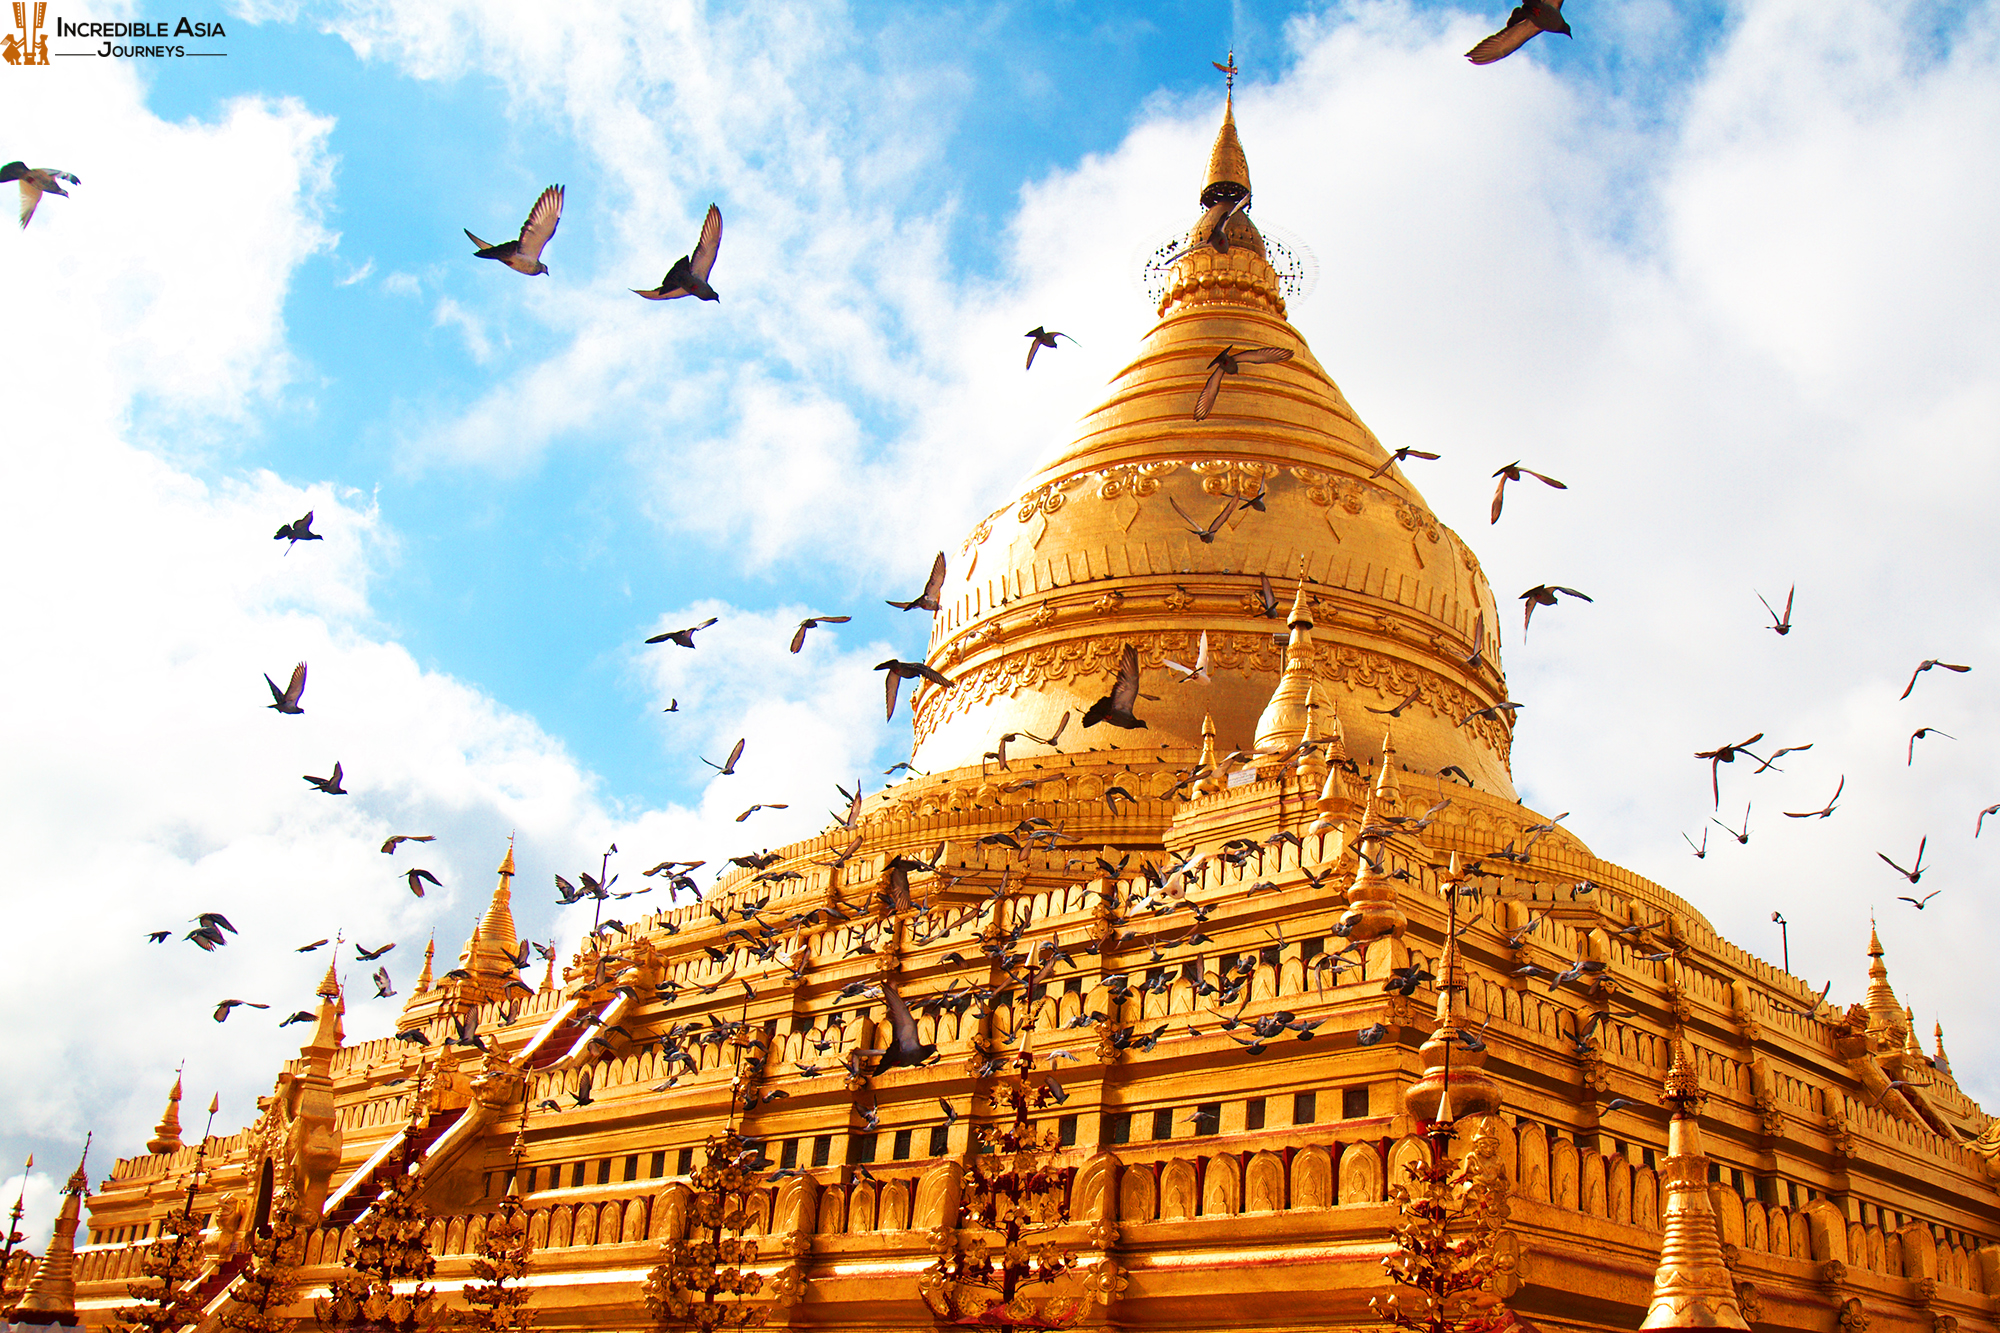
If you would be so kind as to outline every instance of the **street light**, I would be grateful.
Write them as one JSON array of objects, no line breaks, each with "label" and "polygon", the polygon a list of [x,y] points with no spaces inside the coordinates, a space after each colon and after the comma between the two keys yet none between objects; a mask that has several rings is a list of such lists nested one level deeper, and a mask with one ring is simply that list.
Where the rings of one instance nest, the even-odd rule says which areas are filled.
[{"label": "street light", "polygon": [[1771,919],[1775,923],[1779,925],[1781,930],[1781,946],[1783,953],[1783,963],[1784,971],[1789,975],[1788,923],[1780,912],[1773,911]]}]

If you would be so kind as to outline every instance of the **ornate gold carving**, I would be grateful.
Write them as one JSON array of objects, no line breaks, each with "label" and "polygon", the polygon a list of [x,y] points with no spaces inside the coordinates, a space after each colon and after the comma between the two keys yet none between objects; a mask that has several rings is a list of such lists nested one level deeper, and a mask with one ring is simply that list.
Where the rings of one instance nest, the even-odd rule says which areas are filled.
[{"label": "ornate gold carving", "polygon": [[1848,1281],[1848,1270],[1845,1262],[1835,1259],[1829,1259],[1820,1264],[1818,1274],[1818,1279],[1822,1285],[1832,1288],[1839,1288]]},{"label": "ornate gold carving", "polygon": [[1832,1110],[1826,1114],[1826,1128],[1831,1140],[1831,1150],[1836,1157],[1850,1159],[1857,1155],[1857,1146],[1848,1121],[1842,1111]]},{"label": "ornate gold carving", "polygon": [[1745,1281],[1736,1284],[1736,1292],[1739,1306],[1746,1322],[1754,1325],[1762,1322],[1763,1312],[1760,1293],[1754,1283]]},{"label": "ornate gold carving", "polygon": [[1148,463],[1119,465],[1092,473],[1080,474],[1068,484],[1079,484],[1093,477],[1097,480],[1096,493],[1099,499],[1113,500],[1128,494],[1138,498],[1149,497],[1158,491],[1162,480],[1180,467],[1178,461],[1160,461]]},{"label": "ornate gold carving", "polygon": [[1203,493],[1215,497],[1234,497],[1247,500],[1257,496],[1269,480],[1276,477],[1283,469],[1277,464],[1250,460],[1217,459],[1196,461],[1190,464],[1191,470],[1200,476]]},{"label": "ornate gold carving", "polygon": [[1842,1302],[1839,1314],[1839,1324],[1844,1333],[1865,1333],[1869,1326],[1869,1317],[1859,1299],[1851,1297]]},{"label": "ornate gold carving", "polygon": [[1163,599],[1166,610],[1174,612],[1186,611],[1195,604],[1195,598],[1183,585],[1176,585]]},{"label": "ornate gold carving", "polygon": [[1310,504],[1323,508],[1337,507],[1350,515],[1359,515],[1362,511],[1362,483],[1351,477],[1311,467],[1295,466],[1290,469],[1294,477],[1304,483],[1304,496]]},{"label": "ornate gold carving", "polygon": [[1099,596],[1091,604],[1091,609],[1095,614],[1102,616],[1115,614],[1122,609],[1124,602],[1124,595],[1121,591],[1113,589]]},{"label": "ornate gold carving", "polygon": [[1017,503],[1016,520],[1025,524],[1038,515],[1046,516],[1059,510],[1067,500],[1069,492],[1082,484],[1086,479],[1084,475],[1079,474],[1046,483],[1028,492]]}]

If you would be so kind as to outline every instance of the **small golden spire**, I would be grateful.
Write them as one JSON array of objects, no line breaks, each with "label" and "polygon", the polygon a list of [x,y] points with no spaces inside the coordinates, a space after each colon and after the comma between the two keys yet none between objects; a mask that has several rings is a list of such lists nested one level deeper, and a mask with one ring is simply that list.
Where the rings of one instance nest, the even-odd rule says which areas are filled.
[{"label": "small golden spire", "polygon": [[1723,1260],[1720,1231],[1709,1195],[1709,1163],[1700,1141],[1697,1113],[1701,1100],[1698,1078],[1678,1029],[1672,1036],[1672,1061],[1663,1086],[1663,1100],[1673,1109],[1667,1156],[1659,1171],[1664,1197],[1665,1232],[1650,1305],[1640,1329],[1720,1329],[1747,1330],[1730,1273]]},{"label": "small golden spire", "polygon": [[1260,756],[1279,756],[1304,740],[1308,722],[1307,704],[1315,655],[1312,637],[1313,623],[1305,583],[1301,579],[1288,622],[1291,633],[1279,682],[1259,719],[1253,749]]},{"label": "small golden spire", "polygon": [[7,1320],[16,1325],[48,1326],[57,1325],[73,1327],[78,1323],[75,1302],[75,1271],[74,1238],[79,1227],[81,1206],[89,1181],[84,1167],[91,1140],[89,1135],[77,1168],[63,1191],[64,1199],[54,1224],[52,1241],[36,1267],[19,1305],[7,1313]]},{"label": "small golden spire", "polygon": [[1948,1077],[1952,1074],[1950,1063],[1943,1044],[1943,1036],[1941,1020],[1934,1025],[1935,1043],[1935,1053],[1933,1059],[1934,1066]]},{"label": "small golden spire", "polygon": [[[1418,1051],[1425,1061],[1425,1074],[1403,1092],[1406,1113],[1421,1121],[1448,1121],[1456,1116],[1490,1114],[1500,1109],[1501,1088],[1483,1069],[1488,1053],[1483,1046],[1469,1049],[1459,1034],[1470,1030],[1466,997],[1468,978],[1456,935],[1450,929],[1436,967],[1436,1028]],[[1462,872],[1458,853],[1452,853],[1444,890],[1457,895]]]},{"label": "small golden spire", "polygon": [[497,872],[500,875],[511,878],[516,874],[514,859],[514,850],[515,834],[510,831],[508,848],[504,859]]},{"label": "small golden spire", "polygon": [[341,999],[341,991],[336,971],[337,953],[329,956],[329,963],[321,981],[315,991],[316,996],[324,1000],[335,1001]]},{"label": "small golden spire", "polygon": [[1381,757],[1373,793],[1375,804],[1388,814],[1398,813],[1402,804],[1397,756],[1393,740],[1393,720],[1385,725],[1382,742]]},{"label": "small golden spire", "polygon": [[154,1132],[154,1136],[147,1144],[149,1152],[156,1155],[173,1152],[184,1146],[181,1140],[181,1128],[178,1110],[183,1093],[181,1079],[178,1074],[170,1092],[165,1110]]},{"label": "small golden spire", "polygon": [[1215,737],[1215,728],[1212,716],[1205,713],[1202,725],[1202,747],[1198,766],[1203,770],[1192,787],[1192,794],[1197,797],[1212,795],[1226,790],[1226,776],[1217,770],[1219,762]]},{"label": "small golden spire", "polygon": [[1865,1000],[1869,1017],[1868,1032],[1875,1041],[1878,1053],[1901,1057],[1906,1038],[1904,1012],[1890,984],[1882,945],[1874,922],[1871,917],[1868,976],[1869,980]]},{"label": "small golden spire", "polygon": [[1252,192],[1247,158],[1239,138],[1233,116],[1233,87],[1226,96],[1224,117],[1211,150],[1205,183],[1200,196],[1202,207],[1211,207],[1218,202],[1249,196]]},{"label": "small golden spire", "polygon": [[1394,884],[1380,869],[1381,844],[1379,835],[1365,837],[1374,827],[1373,793],[1364,802],[1357,850],[1358,862],[1355,880],[1347,895],[1349,904],[1341,920],[1341,932],[1352,942],[1366,942],[1385,937],[1401,937],[1407,926],[1407,917],[1397,905],[1399,894]]},{"label": "small golden spire", "polygon": [[1301,743],[1306,747],[1296,762],[1298,779],[1310,789],[1318,789],[1328,776],[1328,764],[1323,752],[1326,742],[1318,716],[1323,706],[1316,699],[1314,686],[1309,683],[1305,702],[1306,720],[1305,733]]},{"label": "small golden spire", "polygon": [[421,972],[413,987],[413,994],[422,994],[429,991],[434,986],[433,966],[435,951],[435,935],[433,931],[426,947]]},{"label": "small golden spire", "polygon": [[555,954],[552,946],[546,960],[545,975],[538,992],[544,994],[553,992],[555,988],[554,970],[555,964]]}]

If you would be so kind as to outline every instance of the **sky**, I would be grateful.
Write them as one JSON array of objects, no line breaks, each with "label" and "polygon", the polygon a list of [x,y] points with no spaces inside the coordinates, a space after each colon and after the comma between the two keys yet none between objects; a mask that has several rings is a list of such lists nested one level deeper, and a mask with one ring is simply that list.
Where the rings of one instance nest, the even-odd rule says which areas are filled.
[{"label": "sky", "polygon": [[[1795,973],[1860,999],[1871,911],[1921,1033],[1940,1021],[1963,1086],[2000,1102],[1989,965],[2000,841],[1972,835],[2000,788],[1995,764],[2000,382],[2000,3],[1808,0],[1570,5],[1575,29],[1483,70],[1460,58],[1508,6],[1375,0],[1289,5],[388,4],[253,0],[192,14],[225,22],[224,59],[73,58],[0,70],[0,153],[82,178],[0,242],[0,364],[11,392],[1,501],[0,838],[8,850],[0,1164],[37,1157],[26,1187],[36,1245],[87,1128],[96,1172],[139,1148],[184,1062],[192,1109],[221,1092],[217,1133],[243,1126],[298,1038],[275,1019],[306,1004],[328,956],[292,949],[333,933],[376,947],[404,987],[431,932],[455,956],[515,832],[522,935],[575,939],[544,886],[620,845],[613,869],[776,846],[819,828],[841,782],[878,789],[911,738],[880,715],[876,660],[922,655],[928,626],[886,607],[1067,439],[1152,322],[1136,273],[1144,253],[1191,220],[1232,46],[1257,219],[1308,250],[1320,276],[1292,319],[1380,439],[1442,454],[1405,472],[1479,554],[1502,602],[1540,582],[1589,592],[1505,636],[1517,787],[1594,849],[1694,902],[1728,938],[1777,959],[1782,911]],[[535,279],[475,259],[461,229],[503,239],[546,184],[566,186],[565,217]],[[716,202],[727,219],[715,304],[641,302]],[[1774,745],[1812,744],[1765,775],[1724,768],[1719,810],[1696,752],[1763,731]],[[1491,470],[1515,458],[1567,481],[1485,522]],[[403,998],[377,999],[348,954],[350,1036],[386,1034]],[[241,933],[214,954],[144,936],[221,910]],[[262,679],[311,662],[303,717],[271,714]],[[1075,336],[1023,378],[1021,330],[1041,323]],[[289,550],[268,534],[310,507],[326,540]],[[813,611],[854,616],[786,654],[791,625]],[[1792,633],[1773,635],[1758,601],[1797,588]],[[694,653],[641,640],[716,615]],[[1923,658],[1973,665],[1896,698]],[[147,9],[54,3],[60,18],[160,17]],[[299,781],[340,760],[351,795],[332,799]],[[1876,857],[1908,864],[1924,838],[1926,875],[1914,890]],[[374,850],[393,831],[438,837],[391,860]],[[703,767],[742,736],[747,754],[732,778]],[[400,874],[420,863],[444,883],[416,900]],[[222,997],[271,1004],[211,1021]]]}]

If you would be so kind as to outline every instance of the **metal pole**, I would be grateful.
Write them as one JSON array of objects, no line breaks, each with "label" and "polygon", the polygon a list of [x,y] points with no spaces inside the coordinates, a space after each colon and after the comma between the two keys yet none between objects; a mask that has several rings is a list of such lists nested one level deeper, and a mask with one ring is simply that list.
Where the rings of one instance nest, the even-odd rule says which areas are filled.
[{"label": "metal pole", "polygon": [[1772,915],[1772,921],[1780,925],[1781,933],[1781,945],[1784,971],[1789,975],[1788,922],[1780,912],[1774,911]]}]

